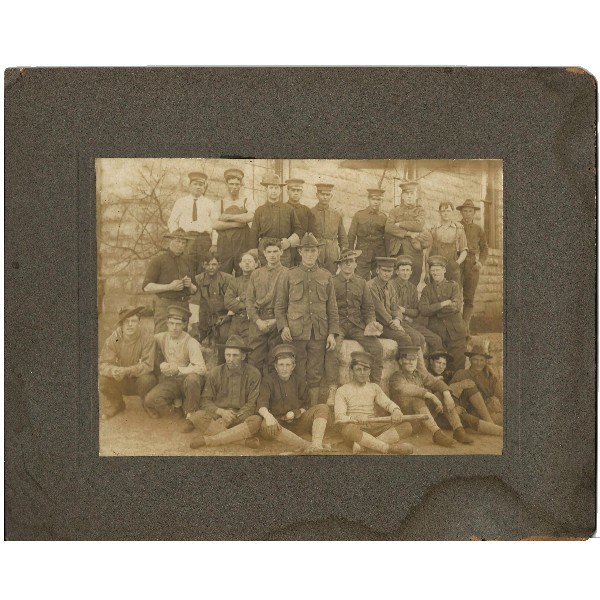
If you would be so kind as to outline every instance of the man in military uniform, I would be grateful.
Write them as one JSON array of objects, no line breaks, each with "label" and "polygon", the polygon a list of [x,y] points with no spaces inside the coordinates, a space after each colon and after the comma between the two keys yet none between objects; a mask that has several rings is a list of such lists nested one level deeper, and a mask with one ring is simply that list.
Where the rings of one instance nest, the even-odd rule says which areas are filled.
[{"label": "man in military uniform", "polygon": [[362,254],[358,257],[356,274],[368,281],[374,275],[377,267],[376,256],[386,256],[384,237],[387,215],[380,211],[384,191],[380,189],[367,189],[369,207],[356,213],[352,220],[348,235],[348,245],[349,249],[361,250]]},{"label": "man in military uniform", "polygon": [[462,213],[462,218],[461,222],[464,229],[467,241],[468,249],[466,258],[462,265],[463,307],[463,319],[466,325],[468,334],[470,334],[470,323],[474,308],[474,299],[479,280],[480,273],[482,268],[485,264],[488,256],[488,246],[485,233],[479,225],[473,222],[475,211],[480,210],[471,199],[467,199],[458,209]]},{"label": "man in military uniform", "polygon": [[318,224],[320,233],[315,235],[319,241],[324,243],[319,252],[319,261],[322,267],[326,269],[335,276],[337,269],[337,259],[339,258],[340,250],[348,247],[348,240],[344,226],[342,214],[330,207],[333,185],[320,183],[316,184],[318,203],[312,210]]},{"label": "man in military uniform", "polygon": [[202,433],[189,444],[192,449],[208,446],[218,446],[243,441],[250,447],[255,448],[259,447],[259,440],[254,436],[258,433],[262,419],[256,413],[261,376],[258,370],[244,362],[249,349],[245,346],[241,337],[235,335],[228,338],[224,345],[225,363],[214,368],[208,373],[200,401],[200,410],[188,415],[187,432],[196,430]]},{"label": "man in military uniform", "polygon": [[163,236],[169,240],[169,249],[152,258],[147,268],[145,277],[142,286],[144,292],[157,294],[154,301],[154,311],[155,333],[167,331],[168,307],[172,305],[178,305],[183,308],[188,309],[191,296],[196,293],[197,289],[194,279],[194,273],[188,256],[184,254],[188,240],[193,239],[181,228]]},{"label": "man in military uniform", "polygon": [[224,171],[224,178],[227,185],[227,196],[219,201],[220,212],[218,220],[213,223],[213,229],[218,232],[217,251],[221,264],[221,270],[226,273],[234,271],[236,275],[241,275],[239,263],[243,254],[251,248],[250,229],[250,224],[254,217],[256,206],[254,200],[241,193],[241,188],[244,175],[243,171],[234,168]]},{"label": "man in military uniform", "polygon": [[[322,238],[321,230],[319,227],[315,216],[310,208],[300,202],[304,189],[304,180],[297,178],[286,179],[288,199],[288,204],[293,207],[302,232],[310,232],[318,239]],[[296,266],[300,264],[301,260],[296,248],[292,248],[292,265]]]},{"label": "man in military uniform", "polygon": [[146,411],[152,418],[158,418],[161,411],[169,406],[173,407],[178,399],[184,398],[182,407],[184,415],[199,409],[200,395],[207,370],[198,341],[191,337],[185,330],[191,315],[190,311],[177,305],[173,305],[168,308],[168,331],[155,334],[156,352],[156,359],[161,373],[158,384],[146,395],[145,402]]},{"label": "man in military uniform", "polygon": [[[361,254],[360,250],[347,250],[342,250],[338,261],[340,271],[333,279],[340,324],[340,333],[336,340],[339,346],[345,338],[358,341],[361,345],[373,358],[371,373],[371,381],[380,385],[383,369],[383,348],[376,335],[383,330],[377,322],[371,293],[366,281],[355,274],[357,257]],[[333,405],[338,382],[339,364],[336,351],[326,353],[326,378],[329,385],[329,393],[328,404]]]},{"label": "man in military uniform", "polygon": [[[229,285],[234,281],[234,276],[220,271],[220,263],[217,254],[210,253],[207,260],[204,264],[204,272],[196,276],[196,284],[198,288],[199,302],[198,340],[200,344],[209,334],[217,344],[223,344],[228,337],[231,318],[225,305],[225,294]],[[224,360],[223,346],[219,346],[218,357],[218,364],[223,364]]]},{"label": "man in military uniform", "polygon": [[420,283],[423,261],[423,250],[431,245],[431,235],[424,230],[425,220],[425,209],[417,204],[418,182],[410,181],[399,184],[402,190],[401,199],[401,205],[392,209],[389,214],[385,225],[387,255],[395,257],[401,254],[412,257],[413,271],[410,281],[416,286]]},{"label": "man in military uniform", "polygon": [[178,199],[175,203],[168,220],[168,226],[169,232],[173,232],[180,228],[189,234],[191,238],[187,248],[187,254],[189,255],[191,268],[194,275],[200,272],[210,249],[216,250],[217,235],[213,228],[213,223],[217,220],[218,210],[214,202],[204,195],[207,187],[208,176],[201,172],[191,172],[188,176],[190,183],[190,194]]},{"label": "man in military uniform", "polygon": [[230,282],[225,292],[224,305],[231,317],[231,324],[229,330],[229,335],[240,335],[247,346],[248,343],[249,331],[249,320],[247,315],[246,302],[246,292],[252,272],[258,267],[258,254],[256,250],[251,250],[243,254],[239,266],[241,273]]},{"label": "man in military uniform", "polygon": [[445,348],[453,358],[453,364],[456,369],[463,369],[465,364],[466,338],[466,328],[460,313],[461,303],[461,291],[458,283],[445,279],[446,266],[447,262],[445,257],[433,255],[428,258],[430,282],[424,289],[418,304],[419,313],[428,319],[428,329],[440,336]]},{"label": "man in military uniform", "polygon": [[324,374],[325,351],[334,351],[336,344],[335,336],[339,333],[339,321],[334,288],[331,274],[317,265],[320,244],[312,234],[308,233],[303,236],[299,249],[302,260],[301,265],[284,273],[279,281],[275,302],[275,316],[282,340],[288,343],[293,343],[296,355],[298,375],[302,380],[306,380],[309,387],[309,396],[311,407],[319,403],[319,386]]},{"label": "man in military uniform", "polygon": [[264,248],[261,242],[264,238],[276,238],[280,240],[283,253],[281,259],[283,265],[289,267],[292,263],[291,248],[297,246],[304,232],[297,218],[295,209],[288,203],[283,203],[281,199],[281,190],[282,186],[279,176],[274,173],[266,173],[260,183],[266,188],[267,202],[256,209],[251,230],[251,247],[259,249],[259,254],[264,253]]},{"label": "man in military uniform", "polygon": [[155,352],[154,335],[150,332],[144,331],[140,326],[140,314],[145,307],[124,307],[119,312],[118,324],[116,328],[104,343],[99,360],[99,381],[100,405],[103,419],[109,419],[126,408],[122,395],[136,395],[140,397],[143,406],[146,394],[156,385],[156,379],[153,373]]},{"label": "man in military uniform", "polygon": [[280,240],[276,238],[265,238],[263,242],[266,265],[257,269],[251,274],[246,293],[246,310],[249,323],[249,344],[250,350],[249,363],[261,371],[266,375],[269,369],[268,362],[269,354],[275,346],[282,343],[281,337],[277,328],[274,309],[275,305],[275,295],[278,288],[278,282],[287,270],[280,262],[282,253]]},{"label": "man in military uniform", "polygon": [[[310,405],[306,380],[298,377],[294,372],[296,364],[294,347],[290,344],[280,344],[273,351],[273,358],[275,373],[269,373],[261,382],[258,403],[258,413],[262,417],[261,434],[266,440],[275,440],[291,447],[296,451],[313,453],[329,449],[322,443],[327,425],[333,425],[333,419],[326,404]],[[311,432],[311,442],[305,441],[300,435]]]},{"label": "man in military uniform", "polygon": [[399,255],[396,259],[395,265],[396,269],[396,276],[392,278],[390,282],[395,288],[398,298],[398,302],[402,311],[402,323],[404,328],[414,329],[423,336],[427,344],[428,354],[443,349],[443,345],[440,337],[436,334],[429,330],[426,326],[419,322],[418,299],[418,292],[416,286],[410,281],[413,270],[413,258],[408,255]]}]

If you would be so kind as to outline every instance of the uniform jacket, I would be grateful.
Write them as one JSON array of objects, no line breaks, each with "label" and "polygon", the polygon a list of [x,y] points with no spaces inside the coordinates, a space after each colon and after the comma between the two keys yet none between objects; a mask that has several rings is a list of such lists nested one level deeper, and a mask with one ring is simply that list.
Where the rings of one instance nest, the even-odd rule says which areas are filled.
[{"label": "uniform jacket", "polygon": [[[445,329],[451,339],[457,339],[466,336],[466,329],[460,312],[461,302],[461,295],[458,283],[444,279],[438,283],[433,282],[427,285],[423,290],[418,306],[420,314],[429,318],[428,324],[430,329],[439,335],[441,329]],[[441,307],[440,303],[446,300],[452,300],[453,304],[449,306]]]},{"label": "uniform jacket", "polygon": [[488,246],[486,237],[484,231],[478,224],[474,223],[468,224],[461,220],[464,229],[467,241],[469,254],[478,254],[480,263],[485,263],[488,256]]},{"label": "uniform jacket", "polygon": [[235,278],[230,282],[225,292],[224,303],[225,309],[232,312],[237,315],[246,313],[246,291],[250,281],[251,273],[247,276],[241,275]]},{"label": "uniform jacket", "polygon": [[383,282],[379,277],[375,277],[367,282],[367,286],[371,292],[377,320],[382,325],[389,326],[392,321],[397,318],[402,319],[402,314],[399,308],[398,297],[395,289],[391,282]]},{"label": "uniform jacket", "polygon": [[425,209],[419,206],[410,207],[402,205],[391,210],[387,219],[385,227],[387,252],[390,256],[399,254],[402,248],[402,243],[408,232],[419,232],[423,231],[425,222]]},{"label": "uniform jacket", "polygon": [[337,242],[340,248],[346,248],[348,245],[348,240],[343,222],[343,217],[337,210],[330,208],[326,208],[319,203],[311,209],[320,230],[320,235],[316,236],[319,241],[323,239]]},{"label": "uniform jacket", "polygon": [[364,329],[367,323],[373,322],[376,318],[372,295],[364,279],[354,274],[347,280],[342,273],[339,273],[333,277],[333,281],[340,322],[347,320],[359,328]]},{"label": "uniform jacket", "polygon": [[387,220],[387,215],[381,211],[375,212],[369,208],[358,211],[353,217],[348,234],[348,247],[351,249],[361,249],[369,246],[373,244],[379,244],[384,245],[384,239],[385,227]]},{"label": "uniform jacket", "polygon": [[404,314],[414,319],[419,316],[418,305],[418,292],[416,287],[411,281],[402,281],[400,278],[396,277],[390,280],[390,284],[392,284],[396,291],[399,304],[405,309]]}]

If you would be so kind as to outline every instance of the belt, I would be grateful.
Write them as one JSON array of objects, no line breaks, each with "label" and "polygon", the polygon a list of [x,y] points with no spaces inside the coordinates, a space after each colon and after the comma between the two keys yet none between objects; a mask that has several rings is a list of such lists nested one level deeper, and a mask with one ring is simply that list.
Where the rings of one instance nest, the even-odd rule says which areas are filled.
[{"label": "belt", "polygon": [[190,295],[186,295],[184,296],[172,297],[158,296],[160,300],[163,300],[173,302],[189,302],[191,296]]},{"label": "belt", "polygon": [[212,235],[208,232],[203,232],[192,231],[188,232],[185,232],[189,235],[194,236],[192,237],[206,236],[210,237]]},{"label": "belt", "polygon": [[274,309],[270,308],[263,308],[265,309],[260,309],[258,310],[258,314],[261,319],[264,318],[274,318]]}]

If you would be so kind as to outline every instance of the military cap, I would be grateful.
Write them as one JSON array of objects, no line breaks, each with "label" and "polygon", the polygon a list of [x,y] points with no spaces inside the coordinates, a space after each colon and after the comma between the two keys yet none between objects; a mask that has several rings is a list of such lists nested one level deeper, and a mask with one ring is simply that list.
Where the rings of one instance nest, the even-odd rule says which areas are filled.
[{"label": "military cap", "polygon": [[308,232],[302,237],[302,239],[298,248],[317,247],[325,245],[325,242],[319,242],[315,236],[312,233]]},{"label": "military cap", "polygon": [[199,180],[206,181],[208,180],[208,176],[205,173],[201,172],[191,172],[187,175],[190,181],[190,183],[195,180]]},{"label": "military cap", "polygon": [[290,354],[295,357],[296,353],[293,344],[279,344],[279,345],[275,346],[271,352],[272,360],[276,360],[280,355],[285,354]]},{"label": "military cap", "polygon": [[380,267],[390,267],[394,268],[396,263],[396,259],[393,257],[375,257],[376,262],[377,260],[377,265]]},{"label": "military cap", "polygon": [[384,195],[384,190],[379,188],[368,188],[367,191],[369,197],[380,197]]},{"label": "military cap", "polygon": [[480,207],[475,205],[472,199],[466,199],[464,203],[456,208],[458,209],[456,210],[461,210],[464,208],[472,208],[475,210],[480,210]]},{"label": "military cap", "polygon": [[363,351],[356,351],[351,353],[351,364],[357,364],[371,368],[373,363],[373,358],[371,354]]},{"label": "military cap", "polygon": [[413,266],[413,260],[411,256],[407,255],[398,255],[395,259],[395,266],[397,267],[401,265],[408,265]]},{"label": "military cap", "polygon": [[290,178],[285,181],[286,186],[302,186],[305,182],[304,180],[297,178]]},{"label": "military cap", "polygon": [[228,338],[224,344],[216,344],[219,346],[224,348],[237,349],[241,350],[243,352],[250,352],[251,350],[245,343],[242,337],[234,334],[228,337]]},{"label": "military cap", "polygon": [[487,354],[483,346],[478,344],[475,344],[470,351],[464,353],[468,358],[475,356],[482,356],[487,359],[491,359],[492,355]]},{"label": "military cap", "polygon": [[362,250],[343,249],[340,253],[339,258],[333,261],[335,263],[340,263],[343,261],[350,259],[355,259],[362,254]]},{"label": "military cap", "polygon": [[118,320],[118,324],[120,325],[128,318],[132,316],[138,315],[145,310],[146,307],[142,306],[134,307],[130,306],[126,306],[119,309]]},{"label": "military cap", "polygon": [[403,191],[407,191],[412,190],[418,188],[418,182],[414,181],[404,181],[399,184]]},{"label": "military cap", "polygon": [[433,256],[429,256],[427,261],[429,266],[439,266],[446,267],[447,265],[447,260],[444,256],[436,255],[431,255]]},{"label": "military cap", "polygon": [[229,181],[228,180],[233,178],[237,178],[241,180],[244,178],[244,174],[242,170],[235,168],[231,168],[226,170],[225,169],[224,176],[225,181]]},{"label": "military cap", "polygon": [[420,345],[406,344],[404,345],[398,345],[398,352],[397,354],[399,358],[404,355],[417,355],[420,349]]},{"label": "military cap", "polygon": [[163,237],[169,239],[179,239],[188,240],[195,239],[192,235],[181,228],[179,228],[174,231],[165,233]]},{"label": "military cap", "polygon": [[168,318],[173,318],[181,320],[183,322],[187,322],[192,315],[190,311],[184,307],[180,305],[168,305]]},{"label": "military cap", "polygon": [[448,353],[442,350],[438,350],[438,351],[431,352],[427,357],[428,360],[434,360],[440,357],[442,357],[446,358],[447,362],[449,363],[453,361],[453,356]]},{"label": "military cap", "polygon": [[276,173],[270,172],[266,172],[263,176],[261,181],[261,185],[265,186],[272,185],[282,186],[280,178]]},{"label": "military cap", "polygon": [[333,184],[318,183],[314,185],[316,186],[317,192],[330,192],[334,188]]}]

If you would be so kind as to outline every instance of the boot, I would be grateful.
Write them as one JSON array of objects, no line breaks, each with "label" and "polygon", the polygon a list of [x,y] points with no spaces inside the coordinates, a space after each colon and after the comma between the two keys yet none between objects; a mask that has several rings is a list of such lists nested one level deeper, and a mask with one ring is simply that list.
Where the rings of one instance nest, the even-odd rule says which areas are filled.
[{"label": "boot", "polygon": [[195,426],[194,425],[190,420],[186,419],[185,420],[184,424],[180,427],[179,432],[183,434],[191,433],[195,430]]},{"label": "boot", "polygon": [[454,441],[443,433],[439,428],[437,431],[433,433],[433,442],[441,446],[447,447],[451,447],[454,445]]},{"label": "boot", "polygon": [[463,427],[459,427],[454,430],[453,435],[454,439],[463,444],[470,444],[474,443],[474,439],[468,436],[465,431]]},{"label": "boot", "polygon": [[232,443],[239,442],[248,438],[253,437],[246,423],[242,423],[211,436],[203,436],[205,441],[206,445],[213,446],[227,445]]},{"label": "boot", "polygon": [[490,423],[486,421],[480,420],[479,421],[476,429],[478,433],[483,434],[499,436],[503,436],[503,427],[500,426],[494,423]]},{"label": "boot", "polygon": [[337,390],[337,386],[333,385],[329,385],[329,394],[327,400],[327,405],[332,407],[334,406],[335,396]]},{"label": "boot", "polygon": [[311,407],[315,406],[321,402],[319,402],[320,396],[320,390],[319,386],[314,388],[309,388],[308,391],[309,403],[310,407]]},{"label": "boot", "polygon": [[389,445],[388,454],[405,455],[409,455],[413,454],[414,450],[413,446],[411,444],[398,442]]},{"label": "boot", "polygon": [[254,436],[250,437],[245,440],[245,446],[252,449],[258,449],[260,446],[260,441],[258,437]]},{"label": "boot", "polygon": [[102,412],[102,419],[106,420],[110,419],[120,412],[125,410],[126,406],[124,402],[120,402],[119,404],[107,406]]}]

